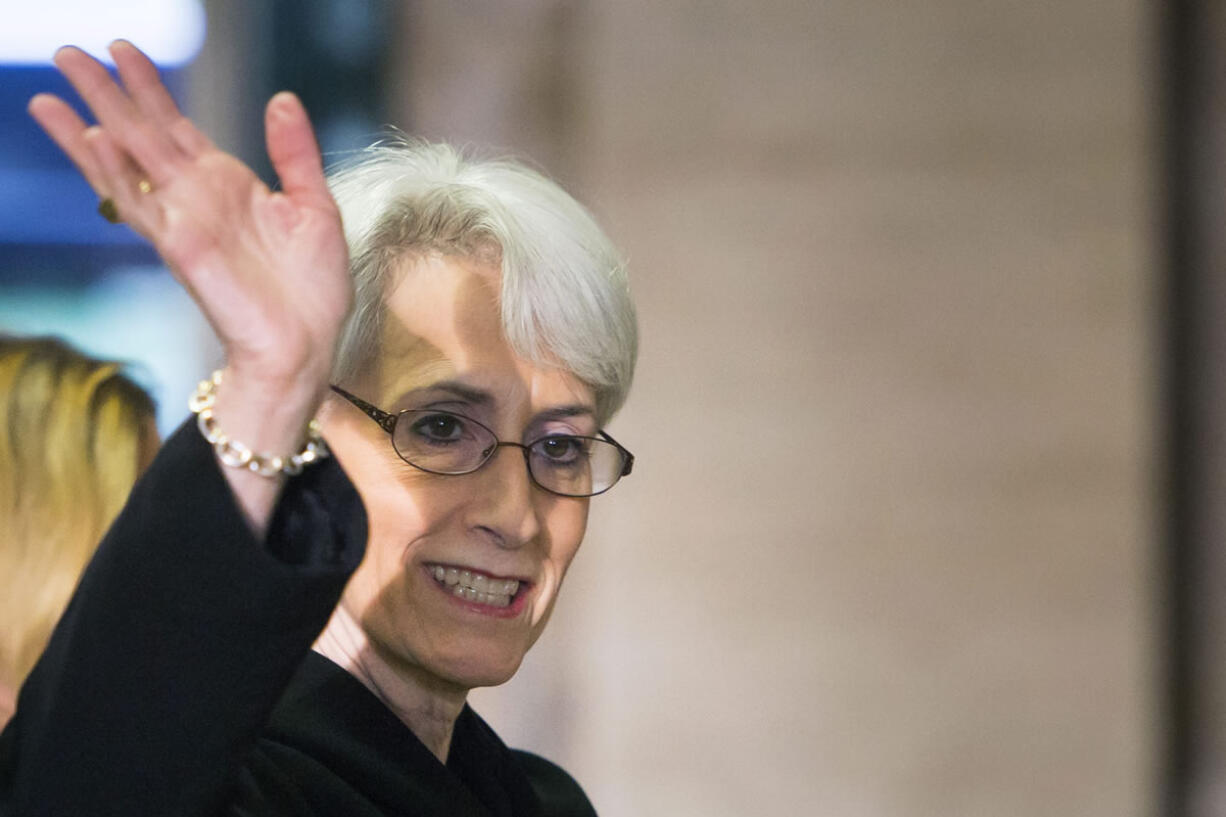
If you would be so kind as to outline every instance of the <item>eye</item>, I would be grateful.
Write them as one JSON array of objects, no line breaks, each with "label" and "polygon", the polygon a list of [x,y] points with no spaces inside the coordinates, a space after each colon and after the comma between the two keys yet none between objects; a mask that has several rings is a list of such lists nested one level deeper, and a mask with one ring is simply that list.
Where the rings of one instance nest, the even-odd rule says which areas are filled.
[{"label": "eye", "polygon": [[465,437],[465,425],[463,419],[455,415],[447,413],[431,413],[418,418],[411,424],[410,428],[414,436],[433,443],[441,443],[458,442]]},{"label": "eye", "polygon": [[585,461],[587,454],[587,448],[582,438],[562,435],[554,435],[542,439],[533,444],[532,449],[549,465],[572,465]]}]

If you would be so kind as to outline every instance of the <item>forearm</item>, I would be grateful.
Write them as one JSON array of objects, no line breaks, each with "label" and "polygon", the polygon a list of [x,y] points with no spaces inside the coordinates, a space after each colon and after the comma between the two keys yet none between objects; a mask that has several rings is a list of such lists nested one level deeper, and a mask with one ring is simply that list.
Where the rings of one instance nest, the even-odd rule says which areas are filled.
[{"label": "forearm", "polygon": [[0,798],[14,815],[207,814],[221,805],[243,757],[294,670],[327,619],[351,571],[361,559],[366,523],[355,493],[336,463],[323,464],[288,483],[270,522],[264,547],[254,539],[206,445],[190,426],[170,440],[99,549],[48,648],[19,697],[17,715],[0,742]]}]

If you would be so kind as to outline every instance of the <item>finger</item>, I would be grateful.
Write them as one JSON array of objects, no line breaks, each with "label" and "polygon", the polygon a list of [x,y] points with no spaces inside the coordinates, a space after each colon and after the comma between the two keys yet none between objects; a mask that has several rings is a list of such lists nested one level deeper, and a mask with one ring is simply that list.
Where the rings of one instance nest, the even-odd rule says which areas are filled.
[{"label": "finger", "polygon": [[88,130],[85,137],[86,144],[92,153],[99,171],[122,220],[128,223],[134,230],[152,240],[156,229],[160,223],[160,209],[154,197],[148,195],[148,190],[142,190],[142,172],[115,143],[109,132],[101,128],[94,127]]},{"label": "finger", "polygon": [[117,40],[108,47],[123,83],[139,110],[151,120],[164,128],[175,145],[188,157],[195,157],[212,148],[212,143],[181,111],[162,81],[155,64],[135,45],[125,40]]},{"label": "finger", "polygon": [[125,40],[116,40],[108,47],[124,86],[138,109],[153,122],[168,127],[183,115],[163,83],[154,63],[133,44]]},{"label": "finger", "polygon": [[66,102],[49,94],[38,94],[28,102],[28,111],[38,124],[69,158],[81,173],[94,191],[101,197],[109,197],[109,191],[105,185],[104,178],[93,153],[86,141],[87,125]]},{"label": "finger", "polygon": [[332,206],[332,200],[328,190],[322,164],[322,158],[307,114],[298,98],[290,92],[282,92],[275,95],[267,105],[265,120],[267,149],[274,168],[281,183],[281,190],[293,200],[318,206]]},{"label": "finger", "polygon": [[179,150],[170,140],[164,129],[152,125],[131,100],[118,86],[102,64],[84,52],[74,47],[65,47],[57,51],[53,61],[88,105],[100,124],[109,131],[116,144],[124,150],[156,184],[166,183],[173,174],[182,157]]},{"label": "finger", "polygon": [[170,126],[169,133],[172,139],[182,152],[189,157],[195,157],[214,148],[212,141],[191,122],[188,118],[184,116]]}]

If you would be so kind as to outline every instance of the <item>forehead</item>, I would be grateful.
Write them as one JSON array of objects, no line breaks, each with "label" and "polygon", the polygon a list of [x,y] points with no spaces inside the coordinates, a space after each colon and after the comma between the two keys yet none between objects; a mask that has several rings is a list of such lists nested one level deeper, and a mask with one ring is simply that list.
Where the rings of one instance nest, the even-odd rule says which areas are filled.
[{"label": "forehead", "polygon": [[405,256],[396,264],[390,289],[385,298],[386,310],[379,356],[386,369],[393,370],[445,357],[458,367],[467,368],[480,356],[493,356],[501,360],[512,353],[502,337],[500,318],[500,270],[494,265],[463,257],[432,253],[422,256]]},{"label": "forehead", "polygon": [[564,369],[536,364],[516,355],[504,337],[500,315],[501,272],[497,264],[487,260],[433,253],[401,258],[385,300],[386,308],[374,371],[377,383],[373,384],[386,409],[396,409],[395,402],[407,394],[442,380],[456,380],[490,393],[499,404],[529,403],[540,409],[553,404],[595,404],[592,390]]}]

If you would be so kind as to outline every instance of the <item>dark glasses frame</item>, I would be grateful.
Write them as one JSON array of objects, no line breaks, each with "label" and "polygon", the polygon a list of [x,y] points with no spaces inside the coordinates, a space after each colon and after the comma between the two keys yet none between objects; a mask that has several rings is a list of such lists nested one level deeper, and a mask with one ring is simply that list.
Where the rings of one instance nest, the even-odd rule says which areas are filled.
[{"label": "dark glasses frame", "polygon": [[[394,434],[400,417],[411,412],[407,410],[394,414],[381,409],[332,383],[330,389],[359,409],[382,428],[393,442],[393,449],[404,462],[423,472],[444,476],[459,476],[476,472],[492,459],[497,449],[501,447],[515,447],[523,450],[528,471],[534,485],[549,493],[559,496],[574,498],[582,498],[600,495],[614,487],[622,478],[631,474],[635,459],[632,453],[603,430],[598,431],[599,438],[585,437],[581,435],[547,435],[528,444],[499,440],[494,431],[478,421],[465,415],[449,411],[442,412],[460,417],[478,426],[488,432],[495,442],[486,457],[470,470],[455,472],[442,472],[425,468],[407,459],[394,445]],[[552,489],[540,483],[533,472],[527,458],[532,446],[550,436],[561,436],[577,439],[597,439],[615,446],[622,455],[623,466],[616,479],[602,490],[589,494],[567,494]]]}]

